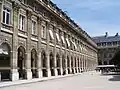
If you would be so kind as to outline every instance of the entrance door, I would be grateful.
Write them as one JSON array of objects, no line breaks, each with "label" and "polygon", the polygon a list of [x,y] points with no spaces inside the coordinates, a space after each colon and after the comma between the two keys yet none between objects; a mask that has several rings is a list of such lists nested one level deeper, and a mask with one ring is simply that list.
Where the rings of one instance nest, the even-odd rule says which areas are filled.
[{"label": "entrance door", "polygon": [[54,65],[54,58],[52,53],[50,53],[50,64],[51,76],[55,76],[55,75],[54,68],[55,70]]},{"label": "entrance door", "polygon": [[0,66],[1,78],[3,81],[10,80],[10,48],[8,44],[6,43],[4,43],[0,45]]},{"label": "entrance door", "polygon": [[37,78],[37,54],[36,50],[33,49],[31,52],[31,66],[32,76],[33,78]]},{"label": "entrance door", "polygon": [[25,64],[24,60],[25,62],[25,49],[23,47],[19,47],[18,50],[18,69],[19,75],[19,79],[25,79],[25,67],[24,62]]}]

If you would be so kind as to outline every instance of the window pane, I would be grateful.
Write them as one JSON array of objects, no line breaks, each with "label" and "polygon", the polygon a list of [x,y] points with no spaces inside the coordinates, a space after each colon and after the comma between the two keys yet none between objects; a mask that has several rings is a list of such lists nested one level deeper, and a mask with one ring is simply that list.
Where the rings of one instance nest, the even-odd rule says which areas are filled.
[{"label": "window pane", "polygon": [[5,23],[5,12],[3,10],[3,23]]},{"label": "window pane", "polygon": [[7,13],[6,20],[6,24],[9,24],[10,17],[9,13]]}]

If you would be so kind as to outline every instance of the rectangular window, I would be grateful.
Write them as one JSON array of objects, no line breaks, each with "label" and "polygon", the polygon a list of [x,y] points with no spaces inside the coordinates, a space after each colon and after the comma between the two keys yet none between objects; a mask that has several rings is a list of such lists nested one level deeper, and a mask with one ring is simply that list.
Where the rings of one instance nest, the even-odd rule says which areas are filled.
[{"label": "rectangular window", "polygon": [[9,9],[5,7],[3,9],[3,23],[8,24],[10,24],[10,19],[11,13]]},{"label": "rectangular window", "polygon": [[25,28],[25,16],[21,15],[20,14],[19,21],[19,28],[20,30],[24,30]]},{"label": "rectangular window", "polygon": [[46,29],[44,25],[42,25],[41,34],[42,34],[42,38],[45,38],[45,34],[46,30],[44,29]]},{"label": "rectangular window", "polygon": [[36,22],[34,21],[32,21],[32,34],[36,34]]}]

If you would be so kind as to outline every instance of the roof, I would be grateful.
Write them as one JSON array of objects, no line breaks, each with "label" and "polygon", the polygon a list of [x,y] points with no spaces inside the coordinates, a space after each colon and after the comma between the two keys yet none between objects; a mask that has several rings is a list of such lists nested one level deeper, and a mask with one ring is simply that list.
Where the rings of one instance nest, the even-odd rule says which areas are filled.
[{"label": "roof", "polygon": [[107,42],[111,42],[120,41],[120,36],[119,35],[117,36],[109,36],[105,37],[107,36],[102,36],[94,37],[92,38],[95,43]]}]

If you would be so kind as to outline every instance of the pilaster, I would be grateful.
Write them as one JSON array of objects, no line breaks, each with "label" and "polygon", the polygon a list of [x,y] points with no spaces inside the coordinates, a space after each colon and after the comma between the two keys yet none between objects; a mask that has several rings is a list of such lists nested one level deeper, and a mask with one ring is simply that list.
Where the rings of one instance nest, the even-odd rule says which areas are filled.
[{"label": "pilaster", "polygon": [[26,60],[25,65],[26,73],[26,77],[28,80],[32,79],[31,65],[31,34],[32,26],[31,28],[32,23],[31,19],[32,13],[33,12],[27,11],[27,32],[28,36],[26,46],[27,44],[26,53]]},{"label": "pilaster", "polygon": [[[57,64],[56,55],[56,38],[54,36],[54,46],[55,44],[54,49],[54,68],[55,76],[58,76],[57,68]],[[54,26],[53,35],[56,36],[56,28]]]},{"label": "pilaster", "polygon": [[47,40],[47,44],[46,51],[47,63],[46,61],[47,65],[47,72],[49,78],[51,75],[50,65],[50,61],[49,48],[49,26],[50,24],[49,23],[51,22],[47,21],[47,29],[46,27],[47,31],[46,29]]},{"label": "pilaster", "polygon": [[18,35],[17,37],[18,31],[18,20],[19,10],[20,6],[19,3],[13,2],[13,43],[11,53],[11,70],[10,77],[12,81],[20,80],[19,79],[18,66],[17,67],[18,63],[18,54],[17,50],[18,42]]},{"label": "pilaster", "polygon": [[38,34],[38,54],[37,67],[37,77],[40,78],[41,78],[43,74],[42,69],[41,56],[41,47],[40,49],[41,45],[41,18],[39,16],[38,21],[38,28],[37,26]]}]

